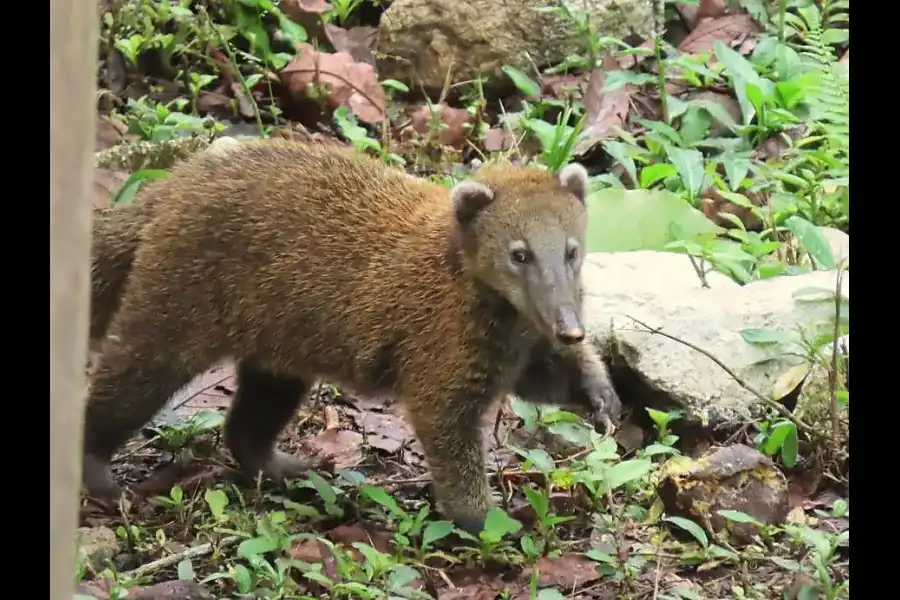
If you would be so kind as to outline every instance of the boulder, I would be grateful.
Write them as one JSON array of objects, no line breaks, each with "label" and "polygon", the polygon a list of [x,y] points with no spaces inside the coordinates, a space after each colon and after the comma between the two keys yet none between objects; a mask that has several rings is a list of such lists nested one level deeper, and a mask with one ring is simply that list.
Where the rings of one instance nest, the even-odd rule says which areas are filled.
[{"label": "boulder", "polygon": [[[777,380],[794,364],[783,357],[760,363],[767,351],[743,339],[742,329],[767,329],[791,336],[797,325],[806,326],[830,316],[828,304],[797,301],[793,294],[805,288],[835,289],[836,271],[816,271],[800,275],[776,277],[741,286],[722,274],[708,273],[709,288],[703,288],[689,259],[682,254],[648,251],[590,254],[583,267],[585,291],[585,324],[590,340],[599,347],[607,360],[630,370],[654,398],[666,397],[673,406],[684,408],[686,420],[714,428],[757,418],[764,412],[765,404],[707,356],[679,342],[647,330],[628,318],[633,317],[649,326],[707,351],[760,393],[770,397]],[[808,390],[820,389],[826,375],[823,370],[813,370],[799,395],[801,399]],[[849,273],[843,274],[842,294],[849,299]]]},{"label": "boulder", "polygon": [[548,65],[559,63],[569,55],[586,53],[586,43],[576,30],[570,17],[538,9],[566,4],[574,11],[588,11],[590,23],[596,35],[622,38],[635,34],[643,38],[649,36],[656,21],[656,0],[521,0],[514,2],[503,0],[472,0],[464,3],[454,0],[394,0],[382,16],[379,27],[378,52],[388,55],[377,62],[380,78],[394,78],[421,84],[430,92],[440,91],[452,67],[451,81],[457,82],[483,75],[493,78],[505,77],[500,69],[504,65],[515,66],[530,72],[533,64]]}]

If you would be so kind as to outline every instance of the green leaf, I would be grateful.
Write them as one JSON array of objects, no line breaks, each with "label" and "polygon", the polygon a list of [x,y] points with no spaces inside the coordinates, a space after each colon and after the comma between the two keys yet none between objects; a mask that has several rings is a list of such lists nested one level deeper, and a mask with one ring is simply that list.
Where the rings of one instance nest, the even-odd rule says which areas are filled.
[{"label": "green leaf", "polygon": [[739,523],[747,523],[756,525],[760,527],[764,527],[764,524],[755,518],[741,511],[728,509],[721,509],[717,511],[719,515],[731,521]]},{"label": "green leaf", "polygon": [[335,504],[337,500],[336,494],[332,486],[319,475],[313,471],[308,471],[308,477],[309,481],[322,499],[327,505]]},{"label": "green leaf", "polygon": [[782,421],[772,429],[762,449],[764,453],[770,456],[775,454],[783,445],[791,429],[796,429],[796,427],[792,422],[786,421]]},{"label": "green leaf", "polygon": [[656,163],[643,168],[640,173],[640,187],[646,189],[652,187],[655,183],[678,174],[677,170],[674,165],[667,163]]},{"label": "green leaf", "polygon": [[207,489],[204,495],[204,499],[208,506],[214,518],[221,519],[224,515],[224,510],[228,503],[228,498],[224,491],[219,489]]},{"label": "green leaf", "polygon": [[698,107],[692,107],[686,113],[683,118],[679,132],[685,145],[691,145],[698,141],[705,139],[708,133],[710,122],[709,115]]},{"label": "green leaf", "polygon": [[113,195],[110,200],[110,204],[114,206],[119,205],[127,205],[132,203],[137,192],[145,181],[152,180],[162,179],[168,176],[168,171],[161,169],[143,169],[132,173],[129,177]]},{"label": "green leaf", "polygon": [[390,496],[384,489],[369,485],[362,485],[359,492],[364,496],[386,508],[394,515],[400,517],[404,517],[408,515],[404,510],[400,508],[395,499]]},{"label": "green leaf", "polygon": [[655,82],[657,76],[647,73],[639,73],[629,70],[615,70],[606,72],[602,93],[609,93],[627,84],[639,86]]},{"label": "green leaf", "polygon": [[779,343],[786,341],[786,336],[781,332],[772,330],[753,328],[740,330],[740,334],[746,342],[756,345],[763,345]]},{"label": "green leaf", "polygon": [[675,166],[685,187],[693,199],[697,197],[703,185],[705,175],[704,170],[703,154],[699,150],[691,149],[684,149],[669,146],[665,149],[670,160]]},{"label": "green leaf", "polygon": [[185,581],[193,581],[195,577],[195,573],[192,566],[190,559],[184,559],[178,563],[177,567],[178,579]]},{"label": "green leaf", "polygon": [[799,242],[803,249],[807,251],[816,262],[820,268],[828,270],[833,270],[836,266],[831,246],[818,228],[813,223],[797,215],[793,215],[786,220],[785,224]]},{"label": "green leaf", "polygon": [[628,150],[631,147],[622,142],[612,141],[605,141],[601,144],[605,151],[623,167],[633,183],[637,183],[637,171],[634,159],[629,155]]},{"label": "green leaf", "polygon": [[788,431],[781,448],[781,457],[783,464],[790,469],[796,465],[798,456],[798,436],[796,426],[791,422],[792,427]]},{"label": "green leaf", "polygon": [[536,600],[565,600],[565,596],[558,590],[554,588],[543,588],[538,592],[536,596]]},{"label": "green leaf", "polygon": [[242,541],[239,545],[237,549],[238,554],[244,558],[248,558],[252,556],[257,556],[280,548],[280,541],[272,537],[256,537]]},{"label": "green leaf", "polygon": [[485,522],[484,530],[479,534],[482,540],[495,543],[501,541],[505,535],[519,531],[523,527],[519,521],[512,518],[499,507],[493,507],[488,512]]},{"label": "green leaf", "polygon": [[547,451],[539,448],[529,449],[522,452],[523,456],[529,461],[534,464],[535,467],[547,475],[555,469],[555,464],[552,458]]},{"label": "green leaf", "polygon": [[588,195],[589,218],[587,240],[587,252],[606,252],[640,250],[664,250],[667,244],[677,239],[672,232],[671,225],[676,224],[684,236],[690,237],[715,234],[724,231],[681,197],[665,190],[627,190],[615,188],[607,188]]},{"label": "green leaf", "polygon": [[548,515],[549,511],[549,499],[545,494],[529,487],[523,487],[522,489],[531,505],[534,509],[539,519],[542,519]]},{"label": "green leaf", "polygon": [[521,70],[511,66],[505,65],[500,68],[512,81],[515,86],[525,95],[537,98],[541,96],[539,85]]},{"label": "green leaf", "polygon": [[652,461],[644,459],[632,459],[618,463],[607,469],[603,473],[604,480],[609,489],[613,490],[631,481],[641,478],[651,471],[653,467]]},{"label": "green leaf", "polygon": [[709,543],[707,534],[699,525],[692,521],[682,517],[674,516],[670,516],[662,519],[664,521],[670,522],[691,534],[704,548],[707,548]]},{"label": "green leaf", "polygon": [[424,548],[445,537],[451,533],[453,529],[453,522],[446,520],[430,522],[425,528],[422,535],[422,546]]},{"label": "green leaf", "polygon": [[420,578],[421,574],[415,569],[405,564],[395,564],[390,568],[388,580],[389,586],[393,591],[407,586],[415,580]]},{"label": "green leaf", "polygon": [[720,155],[719,159],[725,170],[730,189],[733,191],[737,190],[749,171],[751,164],[749,154],[740,154],[729,151]]}]

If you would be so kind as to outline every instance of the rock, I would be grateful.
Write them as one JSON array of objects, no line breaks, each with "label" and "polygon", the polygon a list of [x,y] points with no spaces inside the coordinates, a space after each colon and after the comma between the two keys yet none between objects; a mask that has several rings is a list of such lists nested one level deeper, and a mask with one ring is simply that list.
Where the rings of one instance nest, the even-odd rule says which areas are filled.
[{"label": "rock", "polygon": [[[757,418],[764,412],[765,404],[705,355],[683,344],[650,332],[629,320],[628,315],[679,339],[696,345],[721,361],[757,391],[770,396],[776,380],[793,365],[780,357],[761,364],[753,364],[766,356],[765,351],[747,342],[740,334],[743,329],[768,329],[793,334],[798,323],[804,326],[827,316],[829,307],[814,303],[794,301],[792,294],[802,288],[815,287],[834,289],[836,272],[819,271],[801,275],[776,277],[741,286],[724,275],[710,273],[706,276],[710,289],[703,289],[688,258],[679,254],[651,251],[591,254],[586,258],[583,269],[585,292],[585,324],[589,337],[608,360],[631,371],[644,388],[647,395],[685,409],[685,420],[714,428]],[[813,371],[800,394],[801,402],[808,389],[815,390],[825,372]],[[844,273],[843,294],[849,299],[849,273]]]},{"label": "rock", "polygon": [[172,580],[136,590],[129,590],[129,598],[135,600],[216,600],[215,596],[196,582],[181,580]]},{"label": "rock", "polygon": [[591,25],[596,35],[623,38],[634,32],[643,38],[649,35],[657,21],[654,0],[520,0],[514,3],[503,0],[473,0],[465,3],[454,0],[394,0],[381,17],[377,52],[389,55],[378,61],[380,78],[394,78],[421,84],[431,93],[442,89],[449,70],[453,81],[462,81],[480,75],[506,79],[499,67],[509,65],[532,71],[532,61],[539,66],[559,63],[569,55],[585,53],[585,41],[576,32],[569,17],[535,9],[548,6],[559,6],[565,1],[573,11],[588,10]]},{"label": "rock", "polygon": [[729,521],[717,513],[721,510],[734,510],[742,512],[767,525],[781,524],[789,512],[789,492],[786,478],[768,457],[748,446],[738,444],[709,451],[695,461],[686,456],[670,459],[663,467],[659,493],[667,514],[689,518],[705,529],[712,536],[726,528],[734,536],[732,542],[749,543],[760,530],[756,524]]},{"label": "rock", "polygon": [[82,527],[78,529],[79,543],[79,557],[89,572],[98,573],[109,566],[108,562],[114,558],[119,552],[119,542],[114,531],[104,526],[96,527]]}]

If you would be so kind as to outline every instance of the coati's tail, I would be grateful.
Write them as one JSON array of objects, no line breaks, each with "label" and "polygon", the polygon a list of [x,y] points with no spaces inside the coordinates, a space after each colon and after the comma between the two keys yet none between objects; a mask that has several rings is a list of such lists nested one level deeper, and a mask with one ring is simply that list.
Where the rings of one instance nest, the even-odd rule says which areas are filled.
[{"label": "coati's tail", "polygon": [[128,278],[135,253],[139,245],[143,226],[148,223],[153,214],[151,208],[146,202],[122,208],[113,208],[95,211],[93,222],[92,247],[91,293],[90,340],[92,349],[105,337],[109,324],[118,307],[120,297]]}]

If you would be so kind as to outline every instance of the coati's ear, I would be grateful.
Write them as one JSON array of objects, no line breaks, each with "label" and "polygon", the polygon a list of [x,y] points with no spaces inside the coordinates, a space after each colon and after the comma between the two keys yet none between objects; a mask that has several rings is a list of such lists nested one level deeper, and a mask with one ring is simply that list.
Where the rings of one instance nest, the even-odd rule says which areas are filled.
[{"label": "coati's ear", "polygon": [[472,180],[465,180],[454,186],[451,192],[451,200],[457,221],[462,227],[468,226],[478,213],[493,201],[494,193],[489,187],[482,183]]},{"label": "coati's ear", "polygon": [[588,184],[588,174],[585,168],[579,163],[570,163],[560,171],[558,176],[561,185],[569,192],[576,196],[583,204],[586,200]]}]

